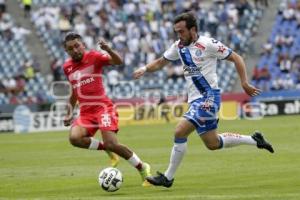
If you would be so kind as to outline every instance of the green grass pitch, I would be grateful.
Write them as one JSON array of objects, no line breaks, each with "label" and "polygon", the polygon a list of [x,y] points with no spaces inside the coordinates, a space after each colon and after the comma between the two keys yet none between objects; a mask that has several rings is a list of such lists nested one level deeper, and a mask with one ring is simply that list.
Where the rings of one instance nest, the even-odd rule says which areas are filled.
[{"label": "green grass pitch", "polygon": [[[122,160],[118,167],[123,172],[124,182],[119,191],[112,193],[104,192],[97,183],[97,177],[100,170],[108,166],[108,159],[105,153],[97,151],[91,151],[72,147],[68,142],[68,132],[37,133],[27,134],[0,134],[0,199],[81,199],[129,200],[150,199],[180,199],[187,200],[191,199],[204,200],[300,200],[300,117],[296,116],[289,117],[274,117],[256,121],[243,120],[227,121],[219,121],[219,132],[232,131],[248,134],[257,129],[263,131],[267,139],[272,142],[275,149],[275,154],[249,146],[240,146],[235,148],[218,151],[210,151],[205,148],[202,142],[196,134],[189,136],[188,151],[177,173],[173,187],[168,189],[159,187],[142,188],[139,174],[126,161]],[[151,164],[153,174],[157,170],[164,172],[169,161],[169,156],[173,141],[173,132],[175,124],[135,126],[120,127],[119,140],[130,147],[144,160]]]}]

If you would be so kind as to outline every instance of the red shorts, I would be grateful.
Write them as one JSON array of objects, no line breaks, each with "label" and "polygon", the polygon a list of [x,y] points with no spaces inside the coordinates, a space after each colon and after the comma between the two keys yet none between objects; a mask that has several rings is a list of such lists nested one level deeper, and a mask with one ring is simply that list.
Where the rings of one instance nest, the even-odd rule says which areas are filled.
[{"label": "red shorts", "polygon": [[101,131],[111,131],[117,133],[118,131],[118,114],[114,108],[112,108],[105,112],[104,111],[100,111],[93,113],[89,113],[83,114],[81,113],[79,117],[75,119],[73,123],[72,122],[72,127],[77,125],[86,128],[88,132],[89,136],[94,136],[98,129]]}]

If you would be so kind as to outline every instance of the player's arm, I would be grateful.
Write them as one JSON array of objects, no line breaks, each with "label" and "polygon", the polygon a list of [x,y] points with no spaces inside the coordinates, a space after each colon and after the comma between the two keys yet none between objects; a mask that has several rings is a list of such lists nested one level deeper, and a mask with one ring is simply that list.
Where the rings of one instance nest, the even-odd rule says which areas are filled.
[{"label": "player's arm", "polygon": [[109,64],[114,65],[119,65],[123,64],[123,61],[120,55],[110,47],[109,46],[105,41],[101,40],[98,43],[101,49],[105,50],[108,54],[110,56],[109,60]]},{"label": "player's arm", "polygon": [[138,69],[134,71],[133,76],[136,79],[138,79],[142,76],[147,72],[152,72],[157,71],[161,69],[170,62],[170,61],[164,58],[165,57],[161,57],[157,59],[150,63],[145,66],[141,67]]},{"label": "player's arm", "polygon": [[259,94],[260,94],[261,90],[255,87],[250,84],[249,84],[247,75],[246,70],[246,66],[243,58],[238,54],[234,52],[233,51],[227,59],[228,60],[234,63],[239,76],[240,77],[241,85],[246,93],[251,96],[255,96]]},{"label": "player's arm", "polygon": [[67,102],[67,108],[66,106],[67,111],[66,116],[64,118],[64,124],[65,126],[69,126],[71,124],[73,117],[73,110],[77,102],[77,99],[74,93],[72,91],[72,93]]}]

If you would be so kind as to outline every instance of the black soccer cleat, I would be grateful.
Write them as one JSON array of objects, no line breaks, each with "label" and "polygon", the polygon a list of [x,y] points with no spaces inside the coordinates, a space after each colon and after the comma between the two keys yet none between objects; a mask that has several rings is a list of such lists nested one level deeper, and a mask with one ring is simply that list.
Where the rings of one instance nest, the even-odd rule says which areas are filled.
[{"label": "black soccer cleat", "polygon": [[165,175],[157,171],[157,176],[150,176],[146,178],[147,181],[153,185],[158,186],[163,186],[168,188],[172,186],[174,179],[170,180],[166,179],[168,178],[164,176]]},{"label": "black soccer cleat", "polygon": [[257,147],[261,149],[265,149],[272,153],[274,153],[274,150],[271,144],[266,141],[263,136],[260,132],[256,131],[252,136],[252,137],[257,143]]}]

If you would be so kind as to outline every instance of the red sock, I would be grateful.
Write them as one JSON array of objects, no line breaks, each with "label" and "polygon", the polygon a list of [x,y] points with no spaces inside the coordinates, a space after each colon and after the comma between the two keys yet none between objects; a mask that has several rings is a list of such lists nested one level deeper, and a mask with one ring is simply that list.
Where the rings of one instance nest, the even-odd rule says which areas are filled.
[{"label": "red sock", "polygon": [[141,170],[142,168],[142,163],[140,162],[139,164],[135,166],[138,170]]},{"label": "red sock", "polygon": [[105,150],[105,147],[103,142],[99,142],[99,144],[97,150]]}]

